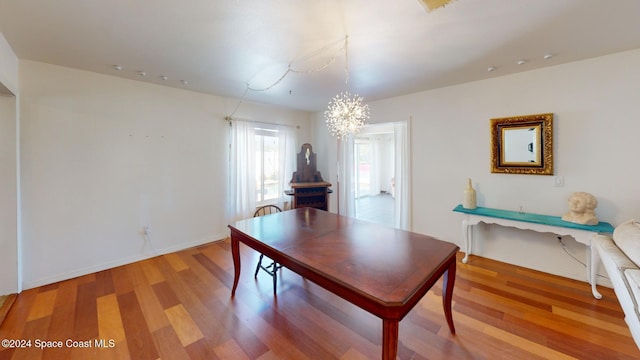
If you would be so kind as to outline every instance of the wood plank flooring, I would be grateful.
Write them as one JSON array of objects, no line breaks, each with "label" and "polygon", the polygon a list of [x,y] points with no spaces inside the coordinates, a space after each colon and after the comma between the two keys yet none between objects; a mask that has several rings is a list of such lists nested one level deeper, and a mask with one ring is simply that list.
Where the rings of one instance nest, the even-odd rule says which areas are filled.
[{"label": "wood plank flooring", "polygon": [[[382,325],[380,320],[285,269],[279,277],[277,295],[273,295],[271,278],[261,273],[255,281],[252,274],[259,254],[241,245],[243,271],[235,299],[230,299],[233,271],[229,240],[225,240],[22,292],[17,298],[0,328],[0,339],[22,340],[21,348],[0,346],[0,359],[333,359],[376,359],[380,357]],[[458,263],[453,305],[456,335],[450,335],[442,310],[440,281],[400,323],[399,359],[640,359],[640,352],[631,338],[613,291],[607,288],[599,288],[605,298],[594,300],[587,284],[478,257],[471,257],[469,264]],[[59,346],[54,348],[39,348],[44,345]]]},{"label": "wood plank flooring", "polygon": [[17,296],[17,294],[13,293],[15,294],[12,294],[0,296],[0,326],[4,320],[4,319],[12,305],[14,301]]}]

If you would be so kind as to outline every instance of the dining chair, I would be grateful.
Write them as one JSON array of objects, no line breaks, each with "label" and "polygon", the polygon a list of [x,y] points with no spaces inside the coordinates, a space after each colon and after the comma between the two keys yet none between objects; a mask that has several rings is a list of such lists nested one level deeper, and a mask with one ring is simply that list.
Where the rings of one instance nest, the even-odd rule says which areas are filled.
[{"label": "dining chair", "polygon": [[[277,283],[277,271],[283,266],[278,264],[274,261],[269,265],[265,266],[262,264],[264,256],[264,254],[260,254],[259,260],[255,271],[254,278],[256,278],[260,270],[261,269],[270,275],[273,279],[273,288],[274,294],[276,293]],[[257,208],[254,213],[254,217],[257,217],[277,213],[283,211],[278,206],[274,205],[265,205]]]}]

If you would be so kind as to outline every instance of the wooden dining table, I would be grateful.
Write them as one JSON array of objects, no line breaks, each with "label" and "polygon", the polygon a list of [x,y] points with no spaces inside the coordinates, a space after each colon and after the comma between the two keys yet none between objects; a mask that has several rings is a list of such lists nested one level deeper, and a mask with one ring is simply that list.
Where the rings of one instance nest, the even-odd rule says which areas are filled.
[{"label": "wooden dining table", "polygon": [[460,249],[454,244],[425,235],[384,226],[312,208],[299,208],[270,215],[242,220],[230,225],[232,253],[235,273],[231,297],[235,296],[240,276],[240,243],[247,245],[287,268],[342,298],[382,319],[383,323],[382,346],[382,359],[396,359],[398,345],[399,323],[439,279],[443,278],[442,294],[444,314],[451,333],[455,334],[451,306],[456,270],[456,252]]}]

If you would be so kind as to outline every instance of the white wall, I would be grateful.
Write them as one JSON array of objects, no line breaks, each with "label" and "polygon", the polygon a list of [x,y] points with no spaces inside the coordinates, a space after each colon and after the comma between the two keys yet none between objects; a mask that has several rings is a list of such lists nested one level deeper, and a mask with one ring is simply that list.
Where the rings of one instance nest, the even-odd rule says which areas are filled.
[{"label": "white wall", "polygon": [[18,292],[18,255],[17,242],[18,238],[17,229],[17,172],[16,149],[16,98],[12,96],[0,96],[0,295]]},{"label": "white wall", "polygon": [[[239,104],[234,100],[29,61],[21,61],[20,66],[23,240],[25,289],[164,253],[223,238],[228,234],[224,217],[227,181],[227,142],[228,124],[222,119]],[[308,113],[243,103],[235,116],[240,118],[300,125],[300,143],[309,142]],[[151,242],[141,234],[144,226],[151,228]]]},{"label": "white wall", "polygon": [[380,166],[379,181],[381,190],[391,194],[392,191],[392,183],[391,181],[394,176],[394,172],[395,168],[394,165],[395,153],[394,138],[393,134],[383,134],[378,136],[380,143],[380,150],[379,157],[380,161],[379,166]]},{"label": "white wall", "polygon": [[0,83],[14,94],[18,94],[18,59],[1,32],[0,35]]},{"label": "white wall", "polygon": [[[18,195],[17,178],[18,174],[17,151],[17,100],[15,96],[0,94],[0,295],[19,292],[18,271]],[[0,32],[0,85],[9,90],[17,95],[18,59]]]},{"label": "white wall", "polygon": [[[596,212],[601,220],[616,225],[630,218],[640,218],[640,192],[637,185],[640,174],[638,159],[640,152],[640,92],[637,87],[640,82],[640,49],[573,63],[374,102],[370,102],[372,123],[412,119],[413,222],[415,231],[432,235],[461,245],[461,215],[450,211],[461,202],[467,178],[471,177],[477,191],[479,206],[516,210],[521,206],[528,212],[560,216],[567,210],[567,197],[574,191],[588,191],[600,200]],[[489,118],[554,112],[554,158],[556,175],[564,177],[565,187],[555,188],[552,176],[490,174],[490,141]],[[480,241],[475,251],[483,256],[576,279],[587,280],[584,267],[565,253],[553,235],[504,228],[494,225],[484,227],[478,233]],[[318,153],[325,152],[335,159],[335,143],[325,129],[322,113],[316,115],[315,133]],[[570,250],[584,262],[584,248],[569,238],[565,240]],[[335,163],[328,161],[322,171],[335,176]]]}]

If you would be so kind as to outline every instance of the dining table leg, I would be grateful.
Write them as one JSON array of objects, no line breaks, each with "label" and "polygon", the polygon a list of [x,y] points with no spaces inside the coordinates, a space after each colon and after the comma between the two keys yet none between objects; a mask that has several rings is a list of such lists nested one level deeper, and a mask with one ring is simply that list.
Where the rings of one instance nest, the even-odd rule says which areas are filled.
[{"label": "dining table leg", "polygon": [[383,319],[383,333],[382,356],[382,360],[396,360],[397,354],[398,343],[399,327],[399,319]]},{"label": "dining table leg", "polygon": [[451,333],[455,335],[455,329],[452,316],[452,298],[454,285],[455,281],[456,271],[456,258],[454,257],[451,262],[448,268],[443,275],[443,279],[442,298],[444,311],[447,323]]},{"label": "dining table leg", "polygon": [[233,297],[237,288],[239,280],[241,268],[240,264],[240,260],[239,241],[232,236],[231,237],[231,245],[232,255],[234,266],[234,280],[231,295]]}]

